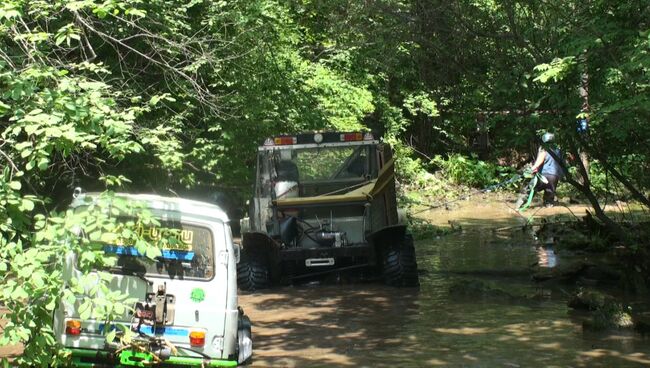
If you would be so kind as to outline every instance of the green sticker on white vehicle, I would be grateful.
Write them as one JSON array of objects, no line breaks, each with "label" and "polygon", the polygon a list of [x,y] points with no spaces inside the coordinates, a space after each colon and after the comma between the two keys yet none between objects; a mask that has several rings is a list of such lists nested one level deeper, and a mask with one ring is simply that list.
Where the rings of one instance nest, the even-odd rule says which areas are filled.
[{"label": "green sticker on white vehicle", "polygon": [[205,298],[205,293],[203,289],[201,288],[194,288],[191,293],[191,297],[190,295],[191,300],[198,303],[203,301]]}]

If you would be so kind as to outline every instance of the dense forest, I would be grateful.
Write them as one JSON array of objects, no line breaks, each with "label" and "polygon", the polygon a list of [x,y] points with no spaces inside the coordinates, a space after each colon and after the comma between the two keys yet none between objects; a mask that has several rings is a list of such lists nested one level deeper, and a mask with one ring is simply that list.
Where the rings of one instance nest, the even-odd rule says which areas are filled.
[{"label": "dense forest", "polygon": [[[5,0],[0,4],[0,257],[0,278],[11,281],[3,284],[0,299],[17,310],[0,343],[28,342],[23,364],[46,364],[54,345],[46,320],[61,284],[50,257],[63,249],[54,245],[68,230],[63,209],[75,186],[94,192],[107,189],[209,198],[218,192],[230,194],[234,207],[242,207],[250,191],[256,146],[270,135],[321,130],[371,130],[396,147],[400,182],[421,182],[426,172],[441,168],[436,162],[458,154],[517,169],[529,159],[541,131],[553,131],[561,145],[590,164],[577,160],[567,180],[593,205],[596,217],[623,240],[639,241],[606,216],[599,206],[599,194],[616,193],[650,207],[650,131],[646,125],[650,119],[650,4],[646,1],[600,1],[384,0],[355,1],[265,0],[204,1],[142,0],[71,1]],[[20,307],[27,296],[46,302]],[[588,131],[578,130],[579,122],[588,122]]]}]

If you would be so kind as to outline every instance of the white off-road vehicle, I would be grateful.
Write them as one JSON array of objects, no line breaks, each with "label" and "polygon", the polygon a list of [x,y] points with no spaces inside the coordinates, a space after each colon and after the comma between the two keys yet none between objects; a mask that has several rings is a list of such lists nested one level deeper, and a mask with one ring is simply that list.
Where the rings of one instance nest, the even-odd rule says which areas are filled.
[{"label": "white off-road vehicle", "polygon": [[390,146],[375,139],[372,134],[360,132],[330,132],[271,137],[259,147],[254,195],[250,202],[249,217],[241,220],[243,250],[241,261],[238,266],[238,286],[245,290],[262,289],[278,283],[335,272],[355,272],[381,276],[387,284],[398,286],[417,286],[419,282],[413,241],[399,215],[396,200],[393,153]]},{"label": "white off-road vehicle", "polygon": [[[117,258],[115,265],[105,270],[109,272],[109,292],[120,292],[137,300],[134,307],[107,325],[103,320],[81,319],[80,299],[73,303],[64,300],[55,310],[54,327],[57,339],[71,354],[73,364],[82,367],[124,366],[150,367],[176,367],[180,366],[219,367],[237,366],[249,362],[252,352],[251,323],[238,304],[236,281],[236,264],[239,258],[239,246],[233,243],[228,218],[218,206],[192,200],[146,195],[117,194],[120,199],[141,203],[161,225],[140,229],[146,238],[157,239],[165,229],[174,229],[178,235],[178,245],[161,249],[161,256],[154,259],[146,258],[132,246],[116,242],[103,245],[103,251],[107,256]],[[70,283],[81,278],[76,254],[66,256],[65,282]],[[91,194],[79,194],[71,204],[75,211],[90,211],[98,196]],[[133,331],[133,341],[128,345],[107,341],[105,332],[109,330]]]}]

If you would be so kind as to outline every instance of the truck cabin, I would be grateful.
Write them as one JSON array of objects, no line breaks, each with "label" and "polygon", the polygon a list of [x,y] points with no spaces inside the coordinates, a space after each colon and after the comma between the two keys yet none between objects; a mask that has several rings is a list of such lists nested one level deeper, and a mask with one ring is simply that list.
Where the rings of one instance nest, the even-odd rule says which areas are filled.
[{"label": "truck cabin", "polygon": [[365,233],[372,229],[368,205],[372,200],[372,194],[377,188],[385,160],[390,159],[390,149],[384,150],[384,146],[369,133],[315,133],[271,138],[266,140],[264,146],[260,147],[258,158],[258,181],[255,196],[271,198],[271,209],[266,226],[268,233],[286,245],[290,243],[300,243],[317,247],[319,242],[308,236],[300,236],[311,231],[322,231],[345,234],[345,239],[340,243],[353,244],[361,244],[365,242]]}]

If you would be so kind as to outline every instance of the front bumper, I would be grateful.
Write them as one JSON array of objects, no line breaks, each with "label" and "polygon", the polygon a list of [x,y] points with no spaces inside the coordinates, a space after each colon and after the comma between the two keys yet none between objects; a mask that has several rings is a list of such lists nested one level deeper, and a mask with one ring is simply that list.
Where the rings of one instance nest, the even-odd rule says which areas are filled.
[{"label": "front bumper", "polygon": [[304,260],[310,258],[326,258],[365,257],[371,260],[374,256],[374,248],[369,245],[362,245],[347,246],[337,247],[295,248],[281,249],[280,256],[281,260]]},{"label": "front bumper", "polygon": [[[131,367],[140,365],[121,365],[119,357],[109,351],[84,349],[69,348],[65,350],[69,352],[72,360],[72,365],[76,367],[91,367],[95,368],[114,367]],[[158,364],[146,365],[148,367],[158,367],[162,368],[169,367],[234,367],[238,365],[237,361],[229,360],[212,359],[182,356],[172,356]]]}]

